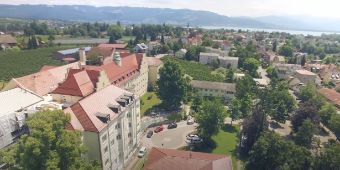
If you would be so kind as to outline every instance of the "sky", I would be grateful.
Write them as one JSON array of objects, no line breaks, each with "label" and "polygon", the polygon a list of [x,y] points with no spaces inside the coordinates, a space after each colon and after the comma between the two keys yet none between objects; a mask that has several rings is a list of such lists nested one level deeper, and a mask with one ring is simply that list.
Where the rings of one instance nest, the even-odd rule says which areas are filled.
[{"label": "sky", "polygon": [[340,0],[28,0],[0,0],[0,4],[38,4],[61,5],[81,5],[104,6],[121,6],[144,7],[169,8],[182,9],[184,8],[189,9],[210,11],[229,16],[242,16],[253,17],[273,15],[280,16],[307,16],[325,18],[335,18],[340,19],[340,14],[339,10],[340,4]]}]

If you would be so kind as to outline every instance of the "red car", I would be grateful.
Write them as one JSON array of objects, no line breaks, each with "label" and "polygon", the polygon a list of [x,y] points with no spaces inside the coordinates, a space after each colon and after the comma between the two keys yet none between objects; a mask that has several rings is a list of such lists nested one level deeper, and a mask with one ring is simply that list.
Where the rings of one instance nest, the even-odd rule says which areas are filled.
[{"label": "red car", "polygon": [[159,126],[155,128],[154,132],[157,133],[163,131],[164,127],[163,129],[163,126]]}]

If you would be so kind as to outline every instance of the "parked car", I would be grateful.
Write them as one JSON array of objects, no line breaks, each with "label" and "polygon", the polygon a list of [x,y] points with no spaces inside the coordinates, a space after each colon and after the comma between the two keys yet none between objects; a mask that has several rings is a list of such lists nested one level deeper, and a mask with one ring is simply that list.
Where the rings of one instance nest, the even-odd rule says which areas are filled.
[{"label": "parked car", "polygon": [[155,128],[154,132],[157,133],[163,131],[164,127],[163,129],[163,126],[159,126]]},{"label": "parked car", "polygon": [[186,141],[188,144],[199,144],[203,142],[203,139],[197,136],[193,137]]},{"label": "parked car", "polygon": [[176,122],[172,122],[174,123],[170,123],[168,126],[168,130],[169,129],[177,128],[177,123]]},{"label": "parked car", "polygon": [[143,147],[139,150],[138,155],[139,158],[145,157],[144,156],[146,152],[146,147]]},{"label": "parked car", "polygon": [[190,125],[194,124],[194,120],[190,115],[187,120],[187,124]]},{"label": "parked car", "polygon": [[199,136],[194,134],[190,134],[185,137],[187,138],[185,139],[190,140],[195,137],[199,137]]},{"label": "parked car", "polygon": [[149,132],[148,130],[147,137],[147,138],[151,138],[153,134],[153,131],[151,129]]}]

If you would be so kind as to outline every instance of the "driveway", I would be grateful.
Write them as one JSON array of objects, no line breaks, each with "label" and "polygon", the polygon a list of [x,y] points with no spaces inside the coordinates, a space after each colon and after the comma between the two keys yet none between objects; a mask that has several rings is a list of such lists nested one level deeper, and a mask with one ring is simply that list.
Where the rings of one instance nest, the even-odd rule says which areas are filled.
[{"label": "driveway", "polygon": [[[162,131],[158,133],[154,133],[152,137],[150,138],[146,138],[146,135],[143,136],[141,141],[143,146],[148,147],[146,148],[158,147],[163,148],[176,149],[186,145],[185,140],[186,135],[190,133],[195,131],[196,124],[192,125],[187,125],[185,120],[181,122],[177,123],[178,127],[174,129],[167,129],[167,125],[163,125],[165,129]],[[152,130],[155,128],[151,128],[148,130]]]}]

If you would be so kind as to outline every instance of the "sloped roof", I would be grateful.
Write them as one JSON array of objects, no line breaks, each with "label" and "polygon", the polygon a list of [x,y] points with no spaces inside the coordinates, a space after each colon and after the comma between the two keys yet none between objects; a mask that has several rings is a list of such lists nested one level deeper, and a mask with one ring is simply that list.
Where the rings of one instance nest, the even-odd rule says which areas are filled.
[{"label": "sloped roof", "polygon": [[121,53],[121,66],[120,66],[114,62],[111,62],[100,66],[88,65],[84,66],[85,69],[88,70],[102,71],[104,70],[108,76],[109,79],[112,84],[115,81],[124,77],[125,78],[123,79],[131,77],[133,73],[137,73],[137,72],[139,68],[139,61],[138,54],[131,54]]},{"label": "sloped roof", "polygon": [[151,57],[146,57],[148,65],[151,66],[159,66],[163,64],[163,63],[159,58]]},{"label": "sloped roof", "polygon": [[303,75],[316,76],[316,74],[307,70],[302,69],[300,70],[296,70],[297,73]]},{"label": "sloped roof", "polygon": [[109,48],[99,47],[95,47],[93,48],[88,52],[87,56],[90,57],[93,55],[97,56],[95,57],[101,56],[106,57],[111,56],[114,52],[114,48]]},{"label": "sloped roof", "polygon": [[339,93],[333,89],[323,88],[321,89],[319,89],[318,92],[328,99],[328,100],[332,102],[336,105],[338,106],[336,107],[340,107],[340,93]]},{"label": "sloped roof", "polygon": [[187,151],[176,150],[174,149],[152,148],[147,161],[145,165],[145,170],[172,170],[176,169],[181,170],[232,170],[232,166],[231,159],[224,155],[204,153]]},{"label": "sloped roof", "polygon": [[[64,110],[66,113],[71,113],[75,115],[75,117],[78,121],[73,121],[73,125],[71,119],[72,128],[80,131],[82,127],[86,131],[99,132],[108,125],[99,120],[96,116],[97,113],[106,114],[110,115],[110,120],[114,119],[119,115],[112,111],[107,105],[116,105],[120,104],[115,100],[124,94],[133,94],[129,92],[115,86],[111,85],[107,87],[94,93],[79,101],[73,105],[69,108]],[[80,126],[77,123],[79,120]],[[122,107],[122,110],[126,109]]]},{"label": "sloped roof", "polygon": [[126,48],[128,44],[124,43],[126,44],[100,44],[96,47],[103,48],[110,48],[113,49],[111,48],[118,49],[125,49]]},{"label": "sloped roof", "polygon": [[56,88],[52,93],[55,94],[60,94],[67,95],[84,97],[94,92],[94,84],[91,80],[88,74],[85,70],[81,71],[82,70],[74,70],[70,71],[65,81]]},{"label": "sloped roof", "polygon": [[66,78],[66,74],[69,69],[79,69],[79,65],[76,61],[75,63],[71,63],[66,65],[48,69],[49,70],[43,70],[39,72],[28,75],[10,80],[15,82],[18,87],[21,87],[29,90],[41,96],[45,95],[51,92],[58,87],[58,83],[62,82]]},{"label": "sloped roof", "polygon": [[0,109],[1,107],[0,113],[0,117],[7,114],[13,113],[23,108],[25,108],[39,102],[43,100],[44,99],[28,91],[21,88],[15,88],[13,89],[1,92],[0,93]]},{"label": "sloped roof", "polygon": [[193,80],[189,83],[195,88],[207,89],[222,90],[232,91],[234,92],[236,91],[236,87],[235,83],[227,83],[215,82],[203,81]]},{"label": "sloped roof", "polygon": [[6,35],[8,34],[4,35],[0,35],[0,44],[13,44],[17,43],[16,39],[12,36],[10,35]]}]

